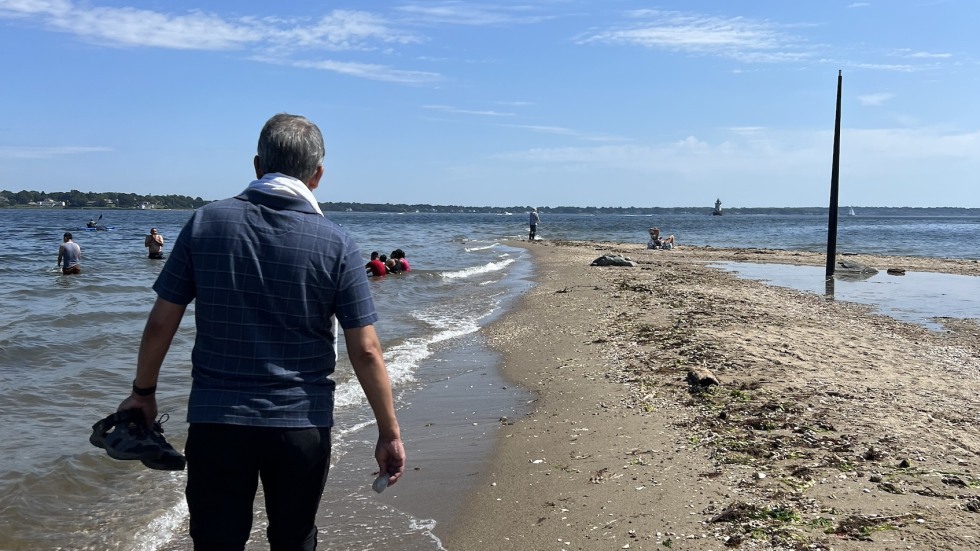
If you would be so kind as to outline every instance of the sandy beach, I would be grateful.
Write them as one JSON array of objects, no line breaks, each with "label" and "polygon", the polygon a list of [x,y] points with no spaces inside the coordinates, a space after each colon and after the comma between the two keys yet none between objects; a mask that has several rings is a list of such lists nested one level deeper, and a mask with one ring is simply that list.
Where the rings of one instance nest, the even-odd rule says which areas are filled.
[{"label": "sandy beach", "polygon": [[[980,322],[945,319],[942,332],[875,314],[871,308],[746,280],[705,265],[712,260],[824,265],[823,255],[791,251],[678,247],[671,251],[647,250],[638,244],[550,242],[528,246],[535,254],[537,285],[522,296],[515,310],[487,329],[487,341],[501,353],[504,377],[535,394],[531,416],[501,421],[494,451],[442,537],[448,550],[745,549],[978,549],[980,535]],[[977,261],[863,256],[849,258],[878,268],[980,275]],[[592,259],[616,253],[637,261],[637,267],[592,267]]]}]

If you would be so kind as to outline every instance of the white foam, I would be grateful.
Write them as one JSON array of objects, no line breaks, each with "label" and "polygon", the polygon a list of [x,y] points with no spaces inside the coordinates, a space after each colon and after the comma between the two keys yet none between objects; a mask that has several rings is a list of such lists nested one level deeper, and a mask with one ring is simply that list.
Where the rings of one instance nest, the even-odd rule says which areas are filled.
[{"label": "white foam", "polygon": [[440,538],[436,536],[433,532],[436,525],[436,521],[431,519],[412,519],[410,523],[410,529],[421,532],[427,536],[436,544],[439,551],[447,551],[443,545]]},{"label": "white foam", "polygon": [[376,424],[376,421],[367,421],[355,424],[349,427],[343,428],[334,427],[334,429],[338,438],[346,436],[357,432],[363,429]]},{"label": "white foam", "polygon": [[[479,330],[478,321],[492,312],[493,305],[489,311],[479,313],[469,318],[461,318],[461,314],[457,311],[447,313],[436,310],[414,312],[413,316],[434,328],[436,332],[424,338],[413,338],[391,347],[385,353],[385,362],[393,388],[416,380],[414,374],[424,360],[432,355],[432,345],[441,342],[473,333]],[[366,403],[366,398],[356,378],[338,384],[334,399],[335,407],[349,407]]]},{"label": "white foam", "polygon": [[490,249],[495,247],[498,246],[498,243],[494,243],[489,245],[478,247],[472,247],[464,248],[465,251],[468,252],[480,251]]},{"label": "white foam", "polygon": [[179,499],[176,503],[138,532],[135,537],[135,545],[132,549],[139,551],[156,551],[162,548],[174,539],[178,532],[182,531],[189,514],[185,499]]},{"label": "white foam", "polygon": [[505,259],[505,260],[472,267],[461,270],[448,272],[443,272],[440,274],[443,278],[450,279],[457,279],[466,278],[481,274],[502,270],[515,261],[513,259]]}]

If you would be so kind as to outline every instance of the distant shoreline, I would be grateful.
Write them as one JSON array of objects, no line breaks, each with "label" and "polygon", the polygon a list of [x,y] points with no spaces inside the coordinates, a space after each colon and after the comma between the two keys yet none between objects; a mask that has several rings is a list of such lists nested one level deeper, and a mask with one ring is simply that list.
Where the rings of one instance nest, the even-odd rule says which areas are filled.
[{"label": "distant shoreline", "polygon": [[[354,214],[359,213],[424,214],[475,214],[524,215],[531,210],[531,206],[481,206],[477,207],[452,205],[351,203],[347,202],[318,202],[320,208],[325,212]],[[695,215],[712,216],[713,207],[611,207],[537,206],[538,211],[543,215],[564,214],[645,216],[652,215]],[[935,216],[980,217],[980,207],[864,207],[843,205],[838,208],[838,217],[858,220],[863,216]],[[198,201],[180,197],[179,206],[144,208],[137,206],[63,206],[28,204],[12,204],[0,205],[0,209],[91,210],[192,210],[214,201]],[[786,215],[829,216],[829,207],[731,207],[725,209],[719,218],[736,216]],[[192,200],[196,206],[182,206]],[[848,214],[854,208],[855,215]]]},{"label": "distant shoreline", "polygon": [[0,207],[0,210],[38,210],[51,211],[56,210],[79,211],[97,211],[101,212],[124,211],[191,211],[197,209],[189,208],[159,208],[147,209],[123,207],[54,207],[38,206],[18,205],[16,206],[10,206]]},{"label": "distant shoreline", "polygon": [[[615,207],[603,207],[599,208],[587,207],[538,207],[539,212],[550,214],[578,214],[587,215],[602,214],[643,216],[668,214],[673,215],[696,214],[711,215],[711,208],[657,207],[653,209],[639,209]],[[942,216],[952,215],[969,217],[980,216],[980,208],[964,207],[861,207],[864,214],[907,216],[919,215]],[[319,203],[323,212],[351,214],[375,214],[379,213],[402,214],[527,214],[522,211],[512,211],[496,207],[483,207],[461,210],[431,210],[443,207],[432,207],[428,210],[415,209],[397,210],[384,209],[376,210],[348,210],[331,208],[329,203]],[[790,215],[828,215],[827,207],[747,207],[727,209],[724,216],[754,216],[771,214]],[[193,208],[156,208],[116,207],[54,207],[31,205],[0,206],[0,210],[60,210],[83,211],[141,211],[196,210]]]}]

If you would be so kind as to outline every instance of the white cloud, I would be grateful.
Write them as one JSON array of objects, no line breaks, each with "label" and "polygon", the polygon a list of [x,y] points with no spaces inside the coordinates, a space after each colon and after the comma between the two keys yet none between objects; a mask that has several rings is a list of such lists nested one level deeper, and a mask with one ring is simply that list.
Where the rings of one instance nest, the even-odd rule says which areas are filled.
[{"label": "white cloud", "polygon": [[868,106],[880,106],[894,97],[894,94],[888,93],[877,93],[873,94],[862,95],[857,97],[858,101],[863,105]]},{"label": "white cloud", "polygon": [[[799,174],[829,169],[832,151],[833,137],[830,131],[810,131],[788,132],[749,127],[735,129],[730,139],[711,142],[692,136],[670,143],[647,145],[608,145],[593,147],[540,148],[498,154],[496,158],[535,163],[559,163],[598,164],[612,168],[636,170],[653,173],[661,172],[718,177],[721,173],[762,174],[769,172]],[[980,150],[980,132],[947,132],[929,128],[913,129],[843,129],[842,158],[852,165],[882,168],[902,162],[947,161],[955,159],[976,165],[980,164],[976,152]]]},{"label": "white cloud", "polygon": [[529,130],[534,132],[571,137],[587,141],[600,141],[604,142],[615,141],[623,141],[623,138],[602,134],[589,133],[562,127],[541,125],[531,125],[508,124],[499,126]]},{"label": "white cloud", "polygon": [[600,43],[634,45],[697,54],[722,56],[749,63],[794,61],[808,58],[810,54],[800,39],[785,32],[778,26],[770,22],[742,17],[718,17],[659,10],[640,10],[632,13],[634,19],[643,20],[627,28],[604,30],[580,37],[579,43]]},{"label": "white cloud", "polygon": [[366,12],[346,10],[336,10],[310,25],[305,22],[288,21],[276,26],[265,25],[270,40],[285,49],[313,49],[322,48],[341,51],[346,50],[370,50],[386,44],[406,44],[422,42],[421,38],[410,33],[397,31],[391,28],[386,20],[376,15]]},{"label": "white cloud", "polygon": [[61,16],[49,19],[47,23],[57,29],[99,42],[122,46],[133,46],[191,50],[217,50],[236,49],[261,40],[261,36],[254,27],[228,22],[217,16],[201,12],[195,12],[178,16],[131,8],[95,8],[91,9],[75,9]]},{"label": "white cloud", "polygon": [[921,67],[905,64],[887,64],[843,61],[827,59],[821,59],[820,63],[842,66],[846,68],[866,70],[899,72],[904,73],[910,73],[918,71]]},{"label": "white cloud", "polygon": [[322,70],[350,76],[372,80],[405,84],[426,84],[436,82],[442,79],[441,75],[429,72],[401,70],[381,65],[373,64],[329,60],[309,61],[289,61],[273,58],[267,59],[257,58],[255,59],[271,63],[287,65],[298,68]]},{"label": "white cloud", "polygon": [[434,110],[450,113],[459,114],[484,116],[499,117],[510,117],[516,114],[509,112],[503,112],[487,110],[475,110],[463,109],[451,106],[443,105],[423,105],[423,109]]},{"label": "white cloud", "polygon": [[909,57],[917,59],[947,59],[952,57],[952,54],[948,53],[941,53],[919,52],[914,52],[909,54]]},{"label": "white cloud", "polygon": [[740,135],[747,136],[747,137],[752,136],[752,137],[762,135],[767,129],[766,127],[752,126],[744,126],[742,127],[731,127],[727,129],[730,132]]},{"label": "white cloud", "polygon": [[553,17],[541,13],[533,6],[529,4],[481,4],[472,2],[452,1],[445,1],[408,3],[397,8],[397,10],[417,22],[429,24],[447,24],[471,26],[495,26],[511,24],[525,24],[536,23]]},{"label": "white cloud", "polygon": [[71,34],[92,42],[115,47],[144,47],[183,50],[221,51],[234,50],[249,52],[251,59],[290,66],[326,70],[361,78],[402,83],[423,83],[441,79],[440,75],[423,71],[401,70],[381,65],[339,61],[297,61],[299,56],[320,50],[339,51],[364,51],[379,50],[391,44],[408,44],[422,42],[421,38],[413,34],[393,29],[385,19],[367,12],[350,10],[335,10],[315,21],[295,19],[251,16],[232,18],[196,10],[181,15],[128,7],[96,7],[64,0],[0,0],[0,18],[33,19],[52,30]]},{"label": "white cloud", "polygon": [[980,131],[966,132],[952,132],[931,128],[918,128],[914,129],[856,129],[848,131],[846,139],[855,157],[868,156],[876,162],[917,161],[927,160],[944,161],[956,159],[974,164],[980,163],[980,158],[977,154],[980,149]]},{"label": "white cloud", "polygon": [[48,159],[70,155],[111,152],[112,148],[102,147],[80,146],[31,147],[27,146],[0,146],[0,158],[11,159]]},{"label": "white cloud", "polygon": [[[624,205],[637,198],[637,192],[654,182],[670,205],[694,205],[718,194],[730,203],[751,206],[810,206],[826,204],[831,174],[833,131],[784,131],[747,127],[715,140],[691,136],[674,142],[643,145],[630,144],[589,147],[539,148],[498,154],[494,158],[510,174],[568,175],[558,190],[569,195],[578,181],[579,194],[595,193],[590,186],[598,177],[604,182],[602,196],[606,205]],[[935,128],[897,129],[847,129],[842,130],[841,185],[853,203],[871,205],[976,205],[980,197],[973,184],[980,169],[980,132],[952,132]],[[643,204],[655,199],[643,194]]]},{"label": "white cloud", "polygon": [[72,9],[72,3],[68,0],[0,0],[0,17],[23,17],[33,15],[61,15],[67,13]]}]

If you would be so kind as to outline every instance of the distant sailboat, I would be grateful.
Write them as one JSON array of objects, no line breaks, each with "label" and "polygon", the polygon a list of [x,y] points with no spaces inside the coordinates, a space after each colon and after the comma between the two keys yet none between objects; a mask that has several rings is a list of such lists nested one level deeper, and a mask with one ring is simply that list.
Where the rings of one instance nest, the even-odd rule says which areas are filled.
[{"label": "distant sailboat", "polygon": [[851,208],[850,206],[848,214],[850,216],[855,216],[856,214],[852,206]]}]

